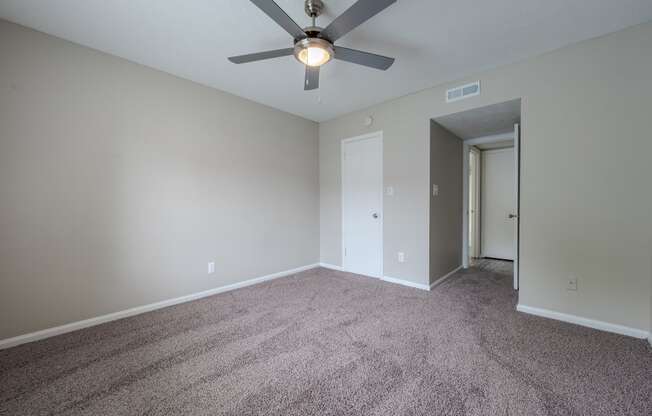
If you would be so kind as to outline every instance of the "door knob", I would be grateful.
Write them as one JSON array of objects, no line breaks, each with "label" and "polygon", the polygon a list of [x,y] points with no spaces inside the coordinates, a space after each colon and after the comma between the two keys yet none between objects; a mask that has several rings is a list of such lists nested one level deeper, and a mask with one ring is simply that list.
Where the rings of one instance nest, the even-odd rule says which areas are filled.
[{"label": "door knob", "polygon": [[375,220],[376,219],[379,217],[378,213],[373,213],[372,216]]},{"label": "door knob", "polygon": [[510,219],[518,218],[518,215],[512,214],[510,213],[508,216],[509,220]]}]

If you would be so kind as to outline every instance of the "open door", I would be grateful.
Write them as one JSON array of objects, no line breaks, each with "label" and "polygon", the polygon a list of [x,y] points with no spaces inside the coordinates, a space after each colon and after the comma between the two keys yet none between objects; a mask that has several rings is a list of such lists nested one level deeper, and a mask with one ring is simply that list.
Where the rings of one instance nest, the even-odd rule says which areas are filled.
[{"label": "open door", "polygon": [[520,124],[514,124],[514,141],[515,185],[515,202],[514,213],[512,217],[516,223],[514,229],[514,242],[515,240],[514,249],[514,260],[513,285],[515,290],[519,290],[519,240],[520,218]]}]

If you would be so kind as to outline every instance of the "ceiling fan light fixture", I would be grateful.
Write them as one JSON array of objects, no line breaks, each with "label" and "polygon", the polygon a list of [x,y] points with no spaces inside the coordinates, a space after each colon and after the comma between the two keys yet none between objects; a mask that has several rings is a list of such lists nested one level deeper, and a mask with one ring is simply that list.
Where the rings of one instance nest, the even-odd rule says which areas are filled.
[{"label": "ceiling fan light fixture", "polygon": [[316,18],[320,16],[324,8],[324,2],[320,0],[304,0],[304,9],[307,15],[312,21],[312,26],[302,28],[273,0],[249,0],[288,33],[294,41],[293,47],[271,50],[243,55],[229,57],[228,60],[236,64],[241,64],[294,55],[297,60],[305,66],[304,91],[319,89],[320,67],[334,59],[380,70],[386,70],[394,64],[394,59],[380,55],[338,46],[336,56],[334,43],[342,37],[391,5],[398,0],[358,0],[342,14],[337,17],[325,28],[316,26]]},{"label": "ceiling fan light fixture", "polygon": [[319,67],[330,61],[334,55],[334,50],[332,44],[324,39],[316,38],[306,38],[296,42],[294,50],[294,55],[298,61],[308,66],[315,67]]}]

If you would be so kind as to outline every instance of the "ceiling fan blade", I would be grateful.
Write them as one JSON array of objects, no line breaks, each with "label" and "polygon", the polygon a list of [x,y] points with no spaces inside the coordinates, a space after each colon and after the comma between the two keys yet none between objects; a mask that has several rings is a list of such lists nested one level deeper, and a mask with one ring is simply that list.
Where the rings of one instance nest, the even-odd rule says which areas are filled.
[{"label": "ceiling fan blade", "polygon": [[257,61],[269,59],[286,56],[293,55],[295,49],[291,48],[287,48],[283,49],[273,50],[267,51],[237,56],[229,57],[228,60],[235,64],[239,64]]},{"label": "ceiling fan blade", "polygon": [[352,30],[397,1],[398,0],[359,0],[327,26],[319,35],[333,42],[334,42]]},{"label": "ceiling fan blade", "polygon": [[306,65],[305,82],[304,86],[304,90],[308,91],[309,90],[314,90],[319,88],[319,81],[320,67],[312,67]]},{"label": "ceiling fan blade", "polygon": [[302,28],[297,25],[273,0],[249,0],[258,7],[273,20],[290,34],[295,39],[301,39],[306,37],[306,35]]},{"label": "ceiling fan blade", "polygon": [[337,59],[373,68],[381,70],[386,70],[394,64],[395,59],[383,56],[344,47],[335,47],[335,53],[334,58]]}]

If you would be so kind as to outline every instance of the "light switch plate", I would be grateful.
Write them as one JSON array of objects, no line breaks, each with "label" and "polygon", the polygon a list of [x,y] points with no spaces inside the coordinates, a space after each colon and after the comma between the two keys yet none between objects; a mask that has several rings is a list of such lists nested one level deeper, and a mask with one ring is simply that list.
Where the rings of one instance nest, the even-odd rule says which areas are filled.
[{"label": "light switch plate", "polygon": [[391,186],[390,186],[386,188],[386,195],[389,196],[394,196],[394,188]]},{"label": "light switch plate", "polygon": [[438,196],[439,194],[439,186],[435,184],[432,185],[432,190],[433,196]]}]

